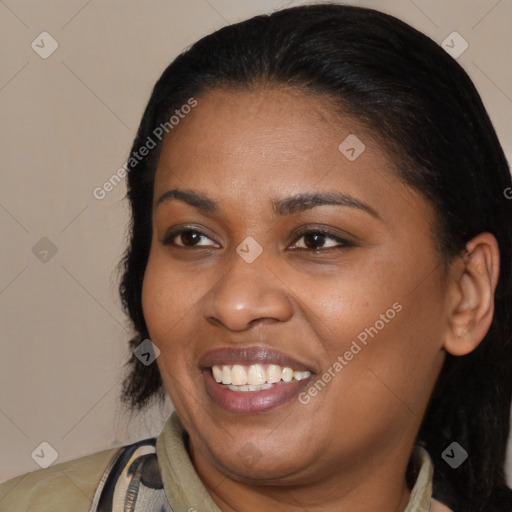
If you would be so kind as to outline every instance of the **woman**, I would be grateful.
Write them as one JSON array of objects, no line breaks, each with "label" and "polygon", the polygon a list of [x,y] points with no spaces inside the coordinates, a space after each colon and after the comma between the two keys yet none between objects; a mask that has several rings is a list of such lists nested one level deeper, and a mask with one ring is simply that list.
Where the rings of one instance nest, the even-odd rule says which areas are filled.
[{"label": "woman", "polygon": [[125,383],[124,400],[140,410],[153,398],[169,395],[176,409],[157,438],[34,473],[4,484],[6,510],[41,510],[40,504],[51,502],[52,510],[104,510],[245,511],[262,510],[441,511],[506,511],[512,507],[503,469],[511,396],[511,292],[512,206],[505,193],[512,186],[507,162],[478,94],[463,69],[431,40],[393,17],[371,10],[338,5],[320,5],[288,9],[221,29],[197,42],[167,68],[153,90],[128,161],[128,195],[132,212],[131,242],[125,257],[121,296],[135,329],[130,374]]}]

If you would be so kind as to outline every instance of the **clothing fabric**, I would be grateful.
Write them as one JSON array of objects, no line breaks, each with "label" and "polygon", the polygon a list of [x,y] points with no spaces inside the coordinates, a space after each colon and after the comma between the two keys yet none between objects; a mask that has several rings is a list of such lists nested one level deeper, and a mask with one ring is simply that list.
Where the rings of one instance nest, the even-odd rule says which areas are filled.
[{"label": "clothing fabric", "polygon": [[159,512],[173,512],[165,493],[155,448],[156,440],[152,438],[138,442],[120,449],[109,463],[101,478],[94,497],[90,512],[109,512],[113,511],[134,512],[144,511]]},{"label": "clothing fabric", "polygon": [[[215,503],[196,473],[187,451],[185,438],[186,433],[175,411],[167,421],[158,438],[148,439],[119,448],[105,451],[21,476],[0,484],[0,512],[222,512]],[[433,469],[429,455],[422,447],[415,446],[411,455],[411,471],[415,478],[408,504],[404,512],[430,512],[431,505]]]},{"label": "clothing fabric", "polygon": [[114,448],[68,462],[55,465],[17,477],[0,484],[0,512],[87,512],[90,508],[95,491],[102,473],[120,448]]}]

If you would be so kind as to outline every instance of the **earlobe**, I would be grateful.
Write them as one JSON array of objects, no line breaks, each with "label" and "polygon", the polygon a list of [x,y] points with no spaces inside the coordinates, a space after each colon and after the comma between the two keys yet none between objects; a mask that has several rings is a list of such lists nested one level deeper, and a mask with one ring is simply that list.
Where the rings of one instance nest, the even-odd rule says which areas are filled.
[{"label": "earlobe", "polygon": [[466,252],[455,261],[449,278],[453,281],[449,284],[451,291],[449,318],[449,326],[443,346],[446,351],[453,355],[459,356],[468,354],[476,348],[485,336],[491,324],[494,311],[494,295],[498,280],[499,272],[499,249],[496,239],[492,234],[485,232],[478,235],[466,244]]}]

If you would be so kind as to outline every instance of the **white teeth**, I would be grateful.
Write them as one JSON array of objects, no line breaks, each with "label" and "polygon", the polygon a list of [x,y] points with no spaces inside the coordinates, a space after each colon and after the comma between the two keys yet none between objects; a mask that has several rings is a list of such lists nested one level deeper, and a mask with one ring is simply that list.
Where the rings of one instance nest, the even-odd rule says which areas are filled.
[{"label": "white teeth", "polygon": [[231,383],[234,385],[245,385],[248,383],[248,379],[247,373],[244,367],[240,365],[233,365],[231,372]]},{"label": "white teeth", "polygon": [[222,369],[222,383],[227,385],[232,383],[231,376],[231,367],[229,366],[223,366]]},{"label": "white teeth", "polygon": [[279,382],[281,379],[282,371],[282,367],[281,367],[277,365],[271,364],[267,367],[266,376],[266,380],[268,383],[272,383]]},{"label": "white teeth", "polygon": [[266,376],[265,371],[262,365],[258,364],[254,364],[249,367],[247,378],[247,383],[250,385],[259,385],[264,384],[266,380]]},{"label": "white teeth", "polygon": [[282,380],[285,382],[290,382],[293,378],[293,373],[294,373],[292,369],[288,367],[284,367],[282,373]]},{"label": "white teeth", "polygon": [[215,365],[215,366],[212,367],[212,371],[214,379],[219,383],[222,382],[222,375],[223,373],[220,367]]},{"label": "white teeth", "polygon": [[247,392],[248,391],[258,391],[268,389],[272,387],[272,385],[267,383],[260,385],[244,385],[240,386],[228,385],[228,389],[235,391]]},{"label": "white teeth", "polygon": [[307,371],[295,371],[289,367],[283,367],[273,364],[269,364],[266,369],[262,364],[256,364],[247,366],[236,364],[234,365],[214,365],[212,368],[212,373],[216,382],[224,384],[230,389],[237,391],[258,391],[264,389],[269,389],[274,384],[282,380],[287,383],[293,380],[299,381],[311,377],[311,372]]}]

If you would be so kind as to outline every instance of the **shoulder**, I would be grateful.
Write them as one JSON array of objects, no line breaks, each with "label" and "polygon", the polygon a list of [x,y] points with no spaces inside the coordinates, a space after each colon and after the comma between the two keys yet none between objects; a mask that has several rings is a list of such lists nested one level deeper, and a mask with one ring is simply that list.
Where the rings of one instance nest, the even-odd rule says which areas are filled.
[{"label": "shoulder", "polygon": [[71,504],[75,512],[89,511],[96,489],[103,473],[120,448],[115,448],[97,453],[19,476],[0,484],[0,511],[20,512],[37,510],[39,512],[49,511],[53,512],[68,511]]}]

